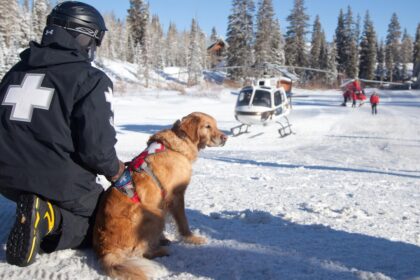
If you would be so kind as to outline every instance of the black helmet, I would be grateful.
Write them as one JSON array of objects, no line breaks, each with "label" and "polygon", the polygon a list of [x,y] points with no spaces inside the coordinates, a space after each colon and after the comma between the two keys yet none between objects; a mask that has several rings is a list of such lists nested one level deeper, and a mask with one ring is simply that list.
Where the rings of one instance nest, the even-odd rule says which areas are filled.
[{"label": "black helmet", "polygon": [[79,33],[84,34],[95,39],[96,45],[100,46],[105,33],[107,30],[104,20],[100,13],[93,7],[85,3],[74,1],[65,1],[55,6],[47,18],[47,25],[57,25],[62,27],[67,30]]}]

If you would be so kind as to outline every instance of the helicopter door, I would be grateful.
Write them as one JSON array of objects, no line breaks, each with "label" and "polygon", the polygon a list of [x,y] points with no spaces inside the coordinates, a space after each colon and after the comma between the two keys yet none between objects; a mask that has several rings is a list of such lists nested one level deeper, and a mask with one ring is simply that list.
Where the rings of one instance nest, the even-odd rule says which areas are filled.
[{"label": "helicopter door", "polygon": [[279,115],[282,114],[283,110],[282,106],[281,106],[283,102],[283,96],[280,91],[276,91],[274,94],[274,104],[276,108],[275,111],[275,115]]}]

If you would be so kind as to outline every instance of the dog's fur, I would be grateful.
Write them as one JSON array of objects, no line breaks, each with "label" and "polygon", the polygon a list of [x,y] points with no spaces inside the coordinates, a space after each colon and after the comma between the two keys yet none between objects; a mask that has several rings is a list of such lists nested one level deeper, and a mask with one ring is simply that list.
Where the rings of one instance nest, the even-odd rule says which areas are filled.
[{"label": "dog's fur", "polygon": [[206,242],[205,238],[193,234],[190,230],[184,208],[184,195],[192,174],[192,163],[196,158],[200,149],[225,145],[227,138],[217,127],[216,121],[207,114],[195,112],[175,122],[172,128],[161,131],[150,137],[148,144],[157,141],[163,143],[166,148],[164,152],[148,155],[148,164],[164,189],[165,196],[163,198],[161,190],[152,178],[144,172],[138,173],[133,171],[133,180],[141,203],[134,203],[124,194],[112,187],[106,191],[99,205],[93,236],[93,245],[103,268],[108,275],[120,279],[147,279],[148,271],[143,258],[149,259],[168,255],[168,250],[161,245],[168,242],[163,233],[166,213],[171,213],[177,225],[179,233],[185,242],[198,245]]}]

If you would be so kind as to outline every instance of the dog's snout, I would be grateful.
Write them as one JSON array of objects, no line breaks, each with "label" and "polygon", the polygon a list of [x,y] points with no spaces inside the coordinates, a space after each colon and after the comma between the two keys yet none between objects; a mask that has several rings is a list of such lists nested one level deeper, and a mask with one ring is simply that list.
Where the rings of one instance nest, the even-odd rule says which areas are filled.
[{"label": "dog's snout", "polygon": [[228,138],[225,134],[221,134],[220,138],[223,143],[226,142]]}]

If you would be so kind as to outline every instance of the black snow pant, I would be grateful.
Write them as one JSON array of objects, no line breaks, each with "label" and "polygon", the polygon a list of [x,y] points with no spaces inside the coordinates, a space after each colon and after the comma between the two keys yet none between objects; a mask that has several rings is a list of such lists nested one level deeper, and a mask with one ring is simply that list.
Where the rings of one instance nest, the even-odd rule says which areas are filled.
[{"label": "black snow pant", "polygon": [[372,109],[372,114],[375,115],[377,114],[377,104],[373,104],[371,105]]},{"label": "black snow pant", "polygon": [[[46,197],[41,197],[59,208],[62,217],[61,222],[61,229],[58,234],[53,234],[45,237],[41,243],[41,249],[48,253],[58,250],[86,247],[91,245],[92,237],[92,231],[94,224],[96,209],[100,197],[103,192],[103,187],[95,182],[92,182],[90,186],[87,187],[85,193],[81,193],[77,199],[68,201],[54,201],[50,200]],[[0,193],[8,199],[16,202],[23,191],[0,186]]]}]

